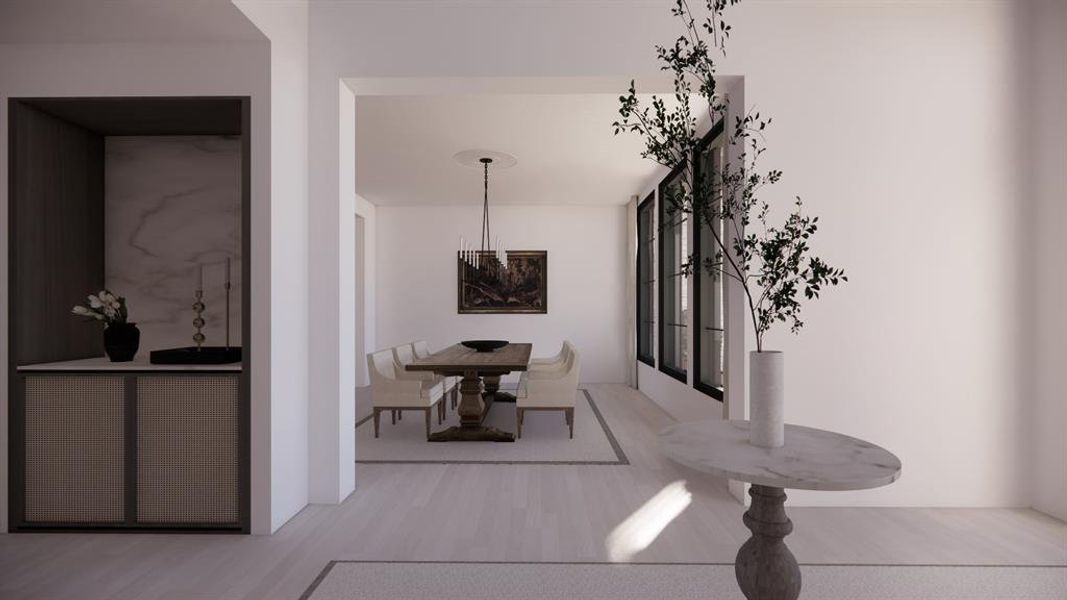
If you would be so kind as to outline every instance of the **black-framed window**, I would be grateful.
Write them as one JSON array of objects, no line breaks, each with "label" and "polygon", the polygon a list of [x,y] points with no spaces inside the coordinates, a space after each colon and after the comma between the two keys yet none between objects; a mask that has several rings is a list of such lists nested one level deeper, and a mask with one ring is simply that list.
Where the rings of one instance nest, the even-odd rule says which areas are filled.
[{"label": "black-framed window", "polygon": [[683,382],[687,382],[689,332],[688,325],[688,278],[683,272],[683,266],[688,258],[689,248],[685,214],[677,209],[684,191],[682,178],[686,175],[685,163],[677,167],[660,183],[658,191],[659,211],[659,262],[659,370]]},{"label": "black-framed window", "polygon": [[704,264],[709,260],[717,263],[721,258],[716,238],[723,240],[723,224],[720,214],[720,181],[724,157],[723,124],[721,120],[703,139],[694,156],[694,192],[712,196],[711,211],[695,220],[693,228],[693,248],[698,268],[694,271],[693,326],[695,334],[693,349],[694,387],[719,400],[723,400],[725,339],[724,316],[724,275],[708,271]]},{"label": "black-framed window", "polygon": [[637,359],[651,366],[655,367],[654,346],[655,317],[654,308],[655,272],[654,266],[655,246],[655,200],[653,192],[638,206],[637,217],[637,230],[638,236],[637,261]]}]

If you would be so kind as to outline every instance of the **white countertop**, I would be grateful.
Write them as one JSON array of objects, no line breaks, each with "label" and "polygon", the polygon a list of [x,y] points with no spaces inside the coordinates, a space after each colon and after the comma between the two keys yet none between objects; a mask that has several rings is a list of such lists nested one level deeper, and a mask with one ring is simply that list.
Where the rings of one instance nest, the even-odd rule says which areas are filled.
[{"label": "white countertop", "polygon": [[748,443],[749,421],[726,421],[705,421],[673,425],[660,434],[660,447],[669,458],[688,467],[722,477],[771,487],[831,491],[869,489],[890,484],[900,476],[901,462],[896,456],[881,447],[859,439],[829,431],[785,424],[785,446],[771,449],[754,446]]},{"label": "white countertop", "polygon": [[138,356],[135,360],[128,362],[112,362],[106,356],[84,359],[18,366],[17,370],[21,372],[74,371],[173,371],[238,372],[242,371],[242,363],[236,363],[216,365],[183,365],[179,364],[167,365],[150,363],[146,352],[144,356]]}]

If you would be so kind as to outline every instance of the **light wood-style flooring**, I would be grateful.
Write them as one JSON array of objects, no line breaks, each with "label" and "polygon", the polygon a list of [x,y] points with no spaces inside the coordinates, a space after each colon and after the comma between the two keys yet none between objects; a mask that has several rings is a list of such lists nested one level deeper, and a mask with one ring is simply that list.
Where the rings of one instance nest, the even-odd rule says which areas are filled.
[{"label": "light wood-style flooring", "polygon": [[[620,385],[592,385],[588,388],[629,459],[630,466],[574,465],[357,465],[358,490],[341,506],[310,506],[273,536],[24,534],[0,535],[0,599],[103,599],[297,599],[330,559],[416,561],[606,561],[605,539],[618,524],[671,482],[685,480],[694,500],[635,561],[640,562],[730,562],[748,533],[740,519],[743,508],[728,494],[725,484],[672,464],[657,453],[654,434],[673,420],[641,394]],[[797,528],[787,541],[801,563],[1034,565],[1067,564],[1067,524],[1030,510],[978,509],[792,508],[789,513]]]}]

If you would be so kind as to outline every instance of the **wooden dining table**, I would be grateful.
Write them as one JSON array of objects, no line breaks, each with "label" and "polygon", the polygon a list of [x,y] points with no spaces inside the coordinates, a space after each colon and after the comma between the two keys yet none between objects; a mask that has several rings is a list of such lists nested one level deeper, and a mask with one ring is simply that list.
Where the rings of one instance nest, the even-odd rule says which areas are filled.
[{"label": "wooden dining table", "polygon": [[495,398],[501,376],[516,371],[527,371],[533,345],[529,343],[509,343],[508,345],[490,352],[478,352],[461,344],[456,344],[424,358],[416,359],[404,367],[408,371],[420,371],[433,372],[439,375],[462,377],[459,388],[461,398],[458,408],[460,425],[430,434],[429,441],[481,441],[514,442],[514,433],[483,425],[484,420]]}]

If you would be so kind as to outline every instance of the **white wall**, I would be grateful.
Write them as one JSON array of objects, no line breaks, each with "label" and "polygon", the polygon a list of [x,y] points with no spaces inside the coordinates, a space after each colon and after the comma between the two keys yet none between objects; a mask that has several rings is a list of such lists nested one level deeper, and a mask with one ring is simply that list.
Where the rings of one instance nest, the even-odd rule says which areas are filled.
[{"label": "white wall", "polygon": [[310,363],[309,408],[310,446],[309,497],[311,502],[329,504],[342,502],[355,488],[355,460],[354,453],[355,381],[353,365],[355,358],[355,321],[352,307],[356,306],[354,274],[355,254],[353,230],[355,215],[355,96],[341,79],[322,80],[319,75],[326,58],[319,53],[318,38],[312,37],[310,48],[311,79],[309,124],[312,137],[329,138],[333,144],[328,150],[312,144],[309,154],[310,177],[309,196],[309,311],[313,317],[308,322],[309,346],[317,359]]},{"label": "white wall", "polygon": [[839,431],[878,443],[896,453],[904,463],[901,480],[883,489],[852,493],[790,492],[790,502],[802,505],[1028,506],[1026,400],[1019,394],[1019,340],[1016,335],[1020,293],[1008,276],[1020,262],[1015,188],[1019,175],[1009,157],[1014,145],[1012,24],[1008,5],[994,2],[942,3],[815,4],[754,5],[735,21],[730,66],[744,72],[747,103],[774,116],[765,163],[783,169],[786,177],[769,198],[783,204],[799,193],[810,212],[821,216],[815,248],[847,271],[851,281],[804,309],[805,328],[799,337],[786,332],[768,336],[767,347],[787,352],[787,421]]},{"label": "white wall", "polygon": [[1067,293],[1067,238],[1062,231],[1067,222],[1067,118],[1063,111],[1067,103],[1067,3],[1049,0],[1033,2],[1035,9],[1025,14],[1020,34],[1028,43],[1023,52],[1028,68],[1024,73],[1023,86],[1028,93],[1021,110],[1026,131],[1020,150],[1028,174],[1026,191],[1030,199],[1023,226],[1025,260],[1022,271],[1022,286],[1029,293],[1023,310],[1025,330],[1035,341],[1025,347],[1024,361],[1027,395],[1032,396],[1031,479],[1032,503],[1035,508],[1067,521],[1067,436],[1063,433],[1067,420],[1067,348],[1067,310],[1063,307]]},{"label": "white wall", "polygon": [[638,362],[638,389],[679,422],[687,422],[723,418],[723,404],[712,397],[696,389],[689,384],[680,381],[642,362]]},{"label": "white wall", "polygon": [[309,320],[309,354],[320,358],[309,365],[309,412],[310,446],[309,499],[317,503],[340,503],[355,488],[354,437],[355,383],[353,365],[355,358],[354,328],[355,252],[353,243],[355,180],[355,97],[336,72],[336,61],[345,59],[329,46],[336,36],[348,37],[350,33],[328,29],[342,25],[325,20],[320,3],[313,3],[309,15],[309,182],[308,195],[309,241]]},{"label": "white wall", "polygon": [[377,262],[376,257],[377,223],[376,206],[357,194],[355,198],[355,213],[363,222],[363,240],[355,240],[362,245],[357,245],[355,258],[359,266],[356,271],[361,273],[363,279],[362,286],[357,288],[357,292],[363,292],[356,297],[355,307],[358,318],[362,318],[363,325],[362,338],[357,340],[355,352],[356,376],[355,386],[360,387],[369,385],[367,370],[366,354],[377,350],[376,295]]},{"label": "white wall", "polygon": [[355,314],[355,342],[356,354],[354,362],[355,384],[357,388],[366,385],[367,377],[367,365],[361,358],[366,354],[365,349],[367,345],[365,336],[366,322],[364,311],[365,305],[364,299],[367,295],[365,269],[365,265],[359,257],[366,255],[366,233],[365,218],[357,213],[355,217],[354,239],[357,259],[355,263],[355,295],[356,299]]},{"label": "white wall", "polygon": [[[813,504],[1029,506],[1027,403],[1019,396],[1020,372],[1016,318],[1021,291],[995,273],[1013,273],[1020,261],[1015,187],[1020,176],[1006,156],[1013,149],[1016,114],[1012,112],[1014,45],[1010,4],[997,1],[903,3],[813,1],[748,2],[730,12],[733,31],[726,73],[745,76],[746,103],[775,116],[765,163],[786,171],[776,201],[801,193],[824,227],[816,247],[849,271],[851,283],[806,310],[803,336],[773,336],[768,343],[788,353],[788,420],[865,437],[896,452],[904,462],[903,478],[885,489],[856,493],[792,494],[791,502]],[[312,152],[316,153],[311,204],[325,203],[320,216],[312,215],[311,230],[336,226],[339,168],[337,77],[419,77],[626,76],[655,72],[653,42],[670,42],[678,33],[664,3],[330,3],[313,3]],[[342,309],[329,297],[311,312],[329,315]],[[337,343],[312,345],[313,354],[336,352]],[[322,244],[316,252],[341,252],[339,241]],[[380,331],[379,346],[395,341]],[[396,31],[404,31],[406,43],[396,43]]]},{"label": "white wall", "polygon": [[[269,58],[266,43],[149,44],[0,44],[0,140],[7,140],[8,97],[65,96],[245,95],[252,97],[252,239],[252,274],[249,291],[252,296],[252,432],[252,495],[253,531],[262,532],[270,530],[270,454],[265,449],[270,440],[271,370],[265,365],[272,345],[269,314],[262,309],[270,295],[269,218],[271,203],[268,72]],[[0,464],[7,474],[7,388],[6,371],[0,377]],[[7,143],[0,145],[0,225],[7,231]],[[0,329],[7,340],[7,244],[0,244],[0,264],[6,270],[0,292]],[[6,477],[0,493],[0,528],[6,531]],[[7,364],[7,343],[0,346],[0,364]],[[273,377],[285,376],[290,366],[280,365]]]},{"label": "white wall", "polygon": [[273,199],[268,217],[261,224],[270,229],[269,244],[257,247],[253,239],[253,256],[270,256],[269,296],[260,297],[258,305],[253,302],[253,314],[270,321],[272,344],[262,366],[266,376],[259,379],[267,389],[254,388],[254,393],[271,393],[270,432],[269,446],[254,445],[253,452],[269,457],[269,477],[271,482],[270,531],[275,531],[307,504],[310,461],[308,450],[308,336],[309,304],[307,295],[309,262],[308,245],[308,6],[305,0],[278,0],[268,3],[251,0],[235,0],[234,4],[270,39],[270,134],[271,145],[270,182]]},{"label": "white wall", "polygon": [[[787,421],[845,432],[884,445],[903,459],[904,477],[889,488],[853,493],[790,492],[792,505],[1027,506],[1026,403],[1019,393],[1019,340],[1015,334],[1019,294],[1008,279],[998,282],[990,273],[1011,272],[1019,261],[1014,189],[1019,175],[1005,155],[1013,148],[1011,15],[1001,2],[884,4],[803,2],[784,4],[749,4],[735,13],[727,72],[744,74],[746,104],[775,117],[764,165],[785,170],[784,182],[765,197],[786,204],[794,193],[804,197],[809,212],[820,215],[822,228],[815,244],[818,251],[847,270],[852,281],[805,309],[806,327],[799,338],[783,332],[768,337],[768,346],[787,351]],[[930,155],[915,150],[929,143],[937,150]],[[747,347],[755,347],[749,331]]]},{"label": "white wall", "polygon": [[534,343],[534,355],[551,356],[558,352],[563,339],[571,339],[582,355],[581,382],[626,382],[626,332],[627,318],[625,290],[626,205],[611,206],[490,206],[494,234],[507,239],[509,249],[548,251],[548,313],[541,315],[503,314],[457,314],[457,250],[460,236],[476,240],[480,230],[482,207],[473,205],[429,207],[377,206],[377,342],[383,348],[424,338],[434,350],[464,339],[503,339]]}]

